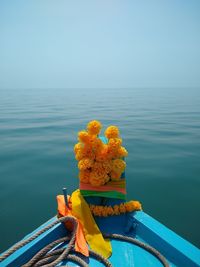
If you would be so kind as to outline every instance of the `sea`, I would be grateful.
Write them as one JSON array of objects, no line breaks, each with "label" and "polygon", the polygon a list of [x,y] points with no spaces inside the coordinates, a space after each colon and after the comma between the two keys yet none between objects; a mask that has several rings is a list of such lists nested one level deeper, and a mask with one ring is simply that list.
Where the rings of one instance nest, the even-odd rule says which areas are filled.
[{"label": "sea", "polygon": [[86,128],[87,123],[91,120],[99,120],[103,125],[102,136],[107,126],[114,125],[119,127],[123,143],[129,153],[126,161],[127,199],[140,200],[144,211],[198,247],[200,247],[200,233],[199,229],[200,221],[200,88],[150,88],[74,89],[30,89],[0,89],[0,96],[0,251],[2,252],[16,242],[57,213],[56,195],[62,194],[62,188],[66,187],[69,195],[78,187],[78,170],[73,151],[77,138],[78,131]]}]

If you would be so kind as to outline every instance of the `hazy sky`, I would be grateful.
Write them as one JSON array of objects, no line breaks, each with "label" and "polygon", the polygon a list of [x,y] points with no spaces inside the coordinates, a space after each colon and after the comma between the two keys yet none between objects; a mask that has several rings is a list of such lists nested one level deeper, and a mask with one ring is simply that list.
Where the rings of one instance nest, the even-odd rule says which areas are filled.
[{"label": "hazy sky", "polygon": [[0,0],[0,88],[73,88],[130,87],[200,87],[200,0],[186,0],[147,1],[122,0],[82,0],[78,1],[58,0]]}]

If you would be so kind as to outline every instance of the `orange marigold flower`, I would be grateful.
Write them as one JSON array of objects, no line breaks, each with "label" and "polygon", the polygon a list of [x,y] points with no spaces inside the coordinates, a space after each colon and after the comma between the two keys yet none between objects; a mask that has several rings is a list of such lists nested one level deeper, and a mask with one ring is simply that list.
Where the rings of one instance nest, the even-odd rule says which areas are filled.
[{"label": "orange marigold flower", "polygon": [[99,170],[93,170],[92,168],[90,175],[89,181],[92,186],[99,186],[103,185],[108,182],[110,178],[109,177],[107,173],[103,170],[97,169]]},{"label": "orange marigold flower", "polygon": [[110,178],[108,174],[106,174],[106,176],[104,178],[104,184],[105,184],[110,181]]},{"label": "orange marigold flower", "polygon": [[90,206],[89,206],[91,211],[93,212],[93,211],[95,207],[96,206],[91,204]]},{"label": "orange marigold flower", "polygon": [[108,215],[106,207],[104,207],[104,209],[102,211],[102,215],[103,217],[107,217]]},{"label": "orange marigold flower", "polygon": [[92,169],[97,172],[101,172],[105,171],[103,167],[103,163],[101,162],[99,162],[95,161],[93,165],[93,168]]},{"label": "orange marigold flower", "polygon": [[127,202],[126,204],[125,202],[125,207],[127,212],[132,212],[134,209],[133,205],[129,202]]},{"label": "orange marigold flower", "polygon": [[126,207],[125,209],[124,203],[121,203],[119,206],[120,213],[125,213],[126,211]]},{"label": "orange marigold flower", "polygon": [[79,169],[81,170],[85,170],[91,168],[94,162],[92,162],[94,161],[88,158],[83,158],[83,159],[79,161],[78,166]]},{"label": "orange marigold flower", "polygon": [[126,203],[125,202],[126,211],[129,212],[136,211],[137,210],[141,210],[142,209],[141,204],[139,201],[130,201]]},{"label": "orange marigold flower", "polygon": [[107,217],[105,216],[119,215],[128,212],[136,211],[137,210],[141,210],[141,206],[140,202],[136,201],[131,201],[123,203],[122,203],[113,207],[109,206],[99,206],[91,205],[89,206],[92,213],[96,216],[100,216]]},{"label": "orange marigold flower", "polygon": [[102,185],[102,181],[98,179],[93,178],[95,177],[90,177],[89,182],[91,185],[97,187],[97,186],[101,186]]},{"label": "orange marigold flower", "polygon": [[117,206],[116,204],[113,208],[114,213],[115,215],[119,215],[120,213],[118,204]]},{"label": "orange marigold flower", "polygon": [[119,158],[126,157],[128,156],[128,151],[123,147],[121,147],[117,150],[116,155],[116,157],[121,157]]},{"label": "orange marigold flower", "polygon": [[81,160],[85,157],[85,153],[81,150],[78,150],[76,153],[75,157],[77,161]]},{"label": "orange marigold flower", "polygon": [[106,160],[101,163],[107,174],[108,173],[112,170],[112,160]]},{"label": "orange marigold flower", "polygon": [[94,138],[92,144],[92,149],[96,152],[98,153],[103,147],[103,142],[98,138]]},{"label": "orange marigold flower", "polygon": [[92,171],[93,170],[101,174],[102,175],[108,174],[111,171],[112,167],[112,161],[95,161],[92,167]]},{"label": "orange marigold flower", "polygon": [[79,177],[80,181],[87,184],[88,182],[89,184],[90,171],[88,170],[83,170],[79,172]]},{"label": "orange marigold flower", "polygon": [[[89,122],[87,126],[87,130],[80,131],[78,134],[78,138],[79,142],[74,147],[75,156],[78,161],[78,167],[80,171],[79,177],[82,182],[89,183],[94,186],[100,186],[105,184],[110,180],[119,180],[123,171],[125,170],[126,164],[121,158],[125,157],[128,153],[125,148],[121,146],[123,140],[119,138],[119,129],[115,126],[110,126],[106,129],[105,134],[108,139],[108,144],[104,144],[97,136],[100,132],[102,126],[99,121],[94,120]],[[110,209],[106,209],[107,214]],[[121,208],[123,211],[123,206]]]},{"label": "orange marigold flower", "polygon": [[90,139],[90,137],[88,133],[88,131],[87,133],[84,129],[82,132],[81,130],[78,134],[78,138],[79,142],[85,143],[89,143]]},{"label": "orange marigold flower", "polygon": [[120,179],[121,175],[121,172],[116,172],[112,171],[111,170],[110,175],[112,181],[116,181]]},{"label": "orange marigold flower", "polygon": [[74,148],[74,152],[75,154],[80,150],[82,149],[82,145],[79,141],[79,143],[75,144]]},{"label": "orange marigold flower", "polygon": [[93,160],[95,159],[95,154],[91,146],[89,145],[91,144],[84,144],[83,151],[83,152],[85,156],[85,157],[89,158]]},{"label": "orange marigold flower", "polygon": [[87,126],[88,132],[89,134],[93,135],[97,135],[99,134],[102,127],[101,123],[99,121],[95,120],[91,121],[90,121]]},{"label": "orange marigold flower", "polygon": [[93,141],[95,137],[95,136],[89,134],[87,131],[83,130],[84,131],[80,131],[78,134],[78,138],[79,142],[84,143],[82,144],[86,144],[92,146]]},{"label": "orange marigold flower", "polygon": [[93,209],[93,214],[96,216],[100,216],[99,213],[98,205],[97,207],[96,205]]},{"label": "orange marigold flower", "polygon": [[114,215],[114,212],[112,207],[110,205],[107,210],[108,215]]},{"label": "orange marigold flower", "polygon": [[102,148],[98,151],[97,150],[96,156],[96,160],[99,161],[103,161],[107,160],[108,156],[108,146],[104,144],[103,144]]},{"label": "orange marigold flower", "polygon": [[130,201],[135,211],[136,210],[141,210],[142,208],[141,203],[138,201],[132,201],[134,200]]},{"label": "orange marigold flower", "polygon": [[107,159],[109,160],[111,160],[117,157],[114,155],[117,153],[109,147],[108,146],[107,155]]},{"label": "orange marigold flower", "polygon": [[105,177],[102,176],[102,175],[95,171],[91,171],[90,174],[90,176],[89,181],[92,186],[100,186],[104,184],[105,182]]},{"label": "orange marigold flower", "polygon": [[119,131],[118,127],[114,126],[110,126],[106,129],[105,134],[105,135],[108,139],[113,138],[118,138],[119,136]]},{"label": "orange marigold flower", "polygon": [[100,217],[102,214],[102,212],[104,208],[103,206],[98,206],[98,213]]},{"label": "orange marigold flower", "polygon": [[124,160],[120,159],[116,159],[114,160],[113,161],[112,170],[115,172],[121,172],[121,173],[125,170],[126,166],[126,164]]},{"label": "orange marigold flower", "polygon": [[110,138],[108,144],[108,148],[112,150],[116,150],[119,149],[122,143],[122,139],[118,138]]},{"label": "orange marigold flower", "polygon": [[103,182],[101,183],[102,185],[106,183],[109,179],[108,175],[104,167],[103,168],[103,164],[100,162],[95,162],[92,168],[92,173],[94,173],[90,175],[94,175],[96,178],[99,177],[97,178]]}]

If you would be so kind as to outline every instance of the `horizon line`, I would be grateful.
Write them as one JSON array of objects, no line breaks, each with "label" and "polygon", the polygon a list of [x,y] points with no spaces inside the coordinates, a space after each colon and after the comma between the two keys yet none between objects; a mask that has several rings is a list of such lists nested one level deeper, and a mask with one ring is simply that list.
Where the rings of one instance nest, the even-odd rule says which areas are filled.
[{"label": "horizon line", "polygon": [[77,90],[82,89],[82,90],[89,89],[93,89],[97,90],[106,89],[110,90],[111,89],[147,89],[184,89],[188,88],[193,89],[200,89],[200,85],[198,86],[189,86],[190,85],[186,86],[151,86],[147,87],[147,86],[122,87],[21,87],[13,88],[15,87],[0,88],[0,90],[15,90],[24,89],[31,90],[46,89],[44,90],[53,89],[59,89],[57,90],[64,89],[66,90],[71,89]]}]

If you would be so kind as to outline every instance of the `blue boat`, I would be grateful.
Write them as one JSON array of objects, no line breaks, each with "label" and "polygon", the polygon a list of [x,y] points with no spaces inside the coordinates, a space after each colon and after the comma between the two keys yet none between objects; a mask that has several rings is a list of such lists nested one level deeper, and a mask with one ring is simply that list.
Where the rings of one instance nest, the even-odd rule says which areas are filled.
[{"label": "blue boat", "polygon": [[[44,266],[48,267],[57,266],[84,266],[99,267],[103,266],[112,267],[162,267],[200,267],[200,250],[196,247],[142,211],[134,211],[106,217],[102,216],[94,216],[93,224],[98,226],[104,237],[111,239],[112,251],[112,255],[106,260],[100,255],[90,250],[88,258],[74,250],[75,238],[75,232],[77,229],[77,221],[72,217],[54,217],[41,226],[5,252],[0,255],[0,267],[17,267],[21,266],[28,267]],[[95,197],[85,195],[85,199],[88,204],[103,205],[113,206],[124,202],[123,200],[110,197],[108,198],[100,192],[100,197],[97,192]],[[66,192],[65,188],[63,201],[65,210],[69,208]],[[80,202],[76,208],[76,210],[80,208],[82,213],[86,214],[86,207]],[[68,231],[64,224],[65,220],[69,220],[73,227]],[[86,219],[85,225],[88,224],[88,216],[84,215]],[[125,176],[123,172],[121,179],[124,180]],[[100,138],[106,143],[106,139]],[[66,216],[62,214],[59,215]]]},{"label": "blue boat", "polygon": [[[200,250],[196,247],[173,232],[147,214],[142,211],[138,211],[131,214],[127,214],[118,216],[112,216],[104,218],[100,217],[96,217],[95,219],[102,233],[115,233],[120,235],[132,237],[135,241],[140,241],[152,247],[164,257],[168,265],[167,266],[176,267],[196,267],[200,266]],[[86,264],[85,266],[98,267],[102,266],[133,267],[150,266],[154,267],[165,266],[155,254],[153,254],[137,244],[133,244],[128,241],[123,241],[113,238],[111,241],[113,251],[112,256],[108,259],[111,265],[107,265],[102,262],[100,262],[92,257],[88,258],[82,258]],[[22,266],[32,258],[38,251],[51,242],[67,235],[67,231],[65,227],[62,223],[58,223],[45,232],[41,234],[31,242],[18,249],[4,260],[0,256],[0,267],[15,267]],[[58,219],[54,217],[48,221],[33,232],[25,237],[21,242],[23,242],[29,239],[42,229],[53,223]],[[54,266],[82,266],[73,261],[73,257],[72,260],[65,260]],[[65,242],[52,250],[67,246]],[[24,265],[26,266],[51,266],[49,265]]]}]

